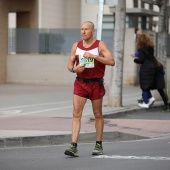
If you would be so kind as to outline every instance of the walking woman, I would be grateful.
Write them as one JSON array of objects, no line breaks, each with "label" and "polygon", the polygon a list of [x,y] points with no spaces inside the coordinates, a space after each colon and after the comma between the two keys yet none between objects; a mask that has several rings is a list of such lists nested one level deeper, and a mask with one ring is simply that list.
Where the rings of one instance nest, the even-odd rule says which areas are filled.
[{"label": "walking woman", "polygon": [[[161,96],[164,102],[166,110],[170,109],[169,108],[168,99],[164,91],[165,86],[164,73],[162,64],[155,58],[154,53],[154,47],[153,43],[148,35],[144,34],[141,34],[137,41],[137,47],[138,55],[139,56],[135,57],[134,61],[136,64],[140,64],[139,78],[140,82],[140,86],[142,90],[142,95],[143,101],[142,103],[138,103],[138,106],[145,108],[149,108],[149,107],[155,100],[150,91],[150,90],[157,89]],[[160,76],[162,80],[162,83],[160,83]],[[158,76],[158,72],[160,73]],[[163,76],[160,75],[164,74],[163,75]]]}]

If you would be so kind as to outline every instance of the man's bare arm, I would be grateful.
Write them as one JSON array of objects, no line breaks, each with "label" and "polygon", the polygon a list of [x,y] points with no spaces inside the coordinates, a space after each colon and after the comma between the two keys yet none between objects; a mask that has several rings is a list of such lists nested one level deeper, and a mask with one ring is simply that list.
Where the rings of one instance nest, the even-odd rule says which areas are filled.
[{"label": "man's bare arm", "polygon": [[71,49],[70,58],[69,56],[68,66],[67,67],[69,71],[73,72],[73,71],[77,73],[80,73],[84,71],[85,67],[86,66],[81,66],[79,65],[75,66],[75,61],[76,57],[75,52],[76,54],[77,43],[74,43]]},{"label": "man's bare arm", "polygon": [[68,65],[67,67],[69,71],[73,71],[72,70],[74,66],[76,57],[75,59],[75,53],[77,45],[77,43],[74,43],[72,46],[69,58]]}]

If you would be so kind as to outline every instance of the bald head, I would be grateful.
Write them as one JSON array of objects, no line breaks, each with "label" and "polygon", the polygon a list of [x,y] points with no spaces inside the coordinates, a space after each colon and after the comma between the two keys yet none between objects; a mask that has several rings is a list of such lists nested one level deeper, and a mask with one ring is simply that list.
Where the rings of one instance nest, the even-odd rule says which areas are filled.
[{"label": "bald head", "polygon": [[86,23],[91,25],[91,29],[94,29],[94,25],[93,22],[89,21],[86,21],[82,24],[85,24]]}]

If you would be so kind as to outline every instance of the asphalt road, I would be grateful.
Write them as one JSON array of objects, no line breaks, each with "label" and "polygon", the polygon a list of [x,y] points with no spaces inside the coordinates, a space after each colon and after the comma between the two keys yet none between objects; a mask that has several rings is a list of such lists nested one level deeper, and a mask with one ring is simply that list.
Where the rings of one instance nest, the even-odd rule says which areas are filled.
[{"label": "asphalt road", "polygon": [[100,156],[92,156],[91,153],[95,144],[90,143],[86,144],[79,144],[78,148],[80,157],[76,158],[69,157],[64,155],[64,151],[68,146],[68,144],[63,145],[51,146],[38,147],[20,148],[16,148],[0,149],[0,169],[3,170],[71,170],[120,170],[170,170],[170,134],[160,138],[140,140],[134,141],[124,141],[103,143],[104,149],[104,155]]}]

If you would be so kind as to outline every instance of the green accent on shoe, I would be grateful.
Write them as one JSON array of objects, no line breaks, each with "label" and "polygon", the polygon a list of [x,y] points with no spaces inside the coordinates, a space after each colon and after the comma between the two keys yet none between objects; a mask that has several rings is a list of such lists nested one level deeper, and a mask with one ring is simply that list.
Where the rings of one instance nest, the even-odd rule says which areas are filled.
[{"label": "green accent on shoe", "polygon": [[78,152],[77,147],[72,144],[69,146],[71,147],[66,150],[65,151],[65,155],[71,156],[74,157],[79,157],[79,156]]},{"label": "green accent on shoe", "polygon": [[92,153],[92,155],[103,155],[103,149],[102,144],[96,143],[95,147]]}]

